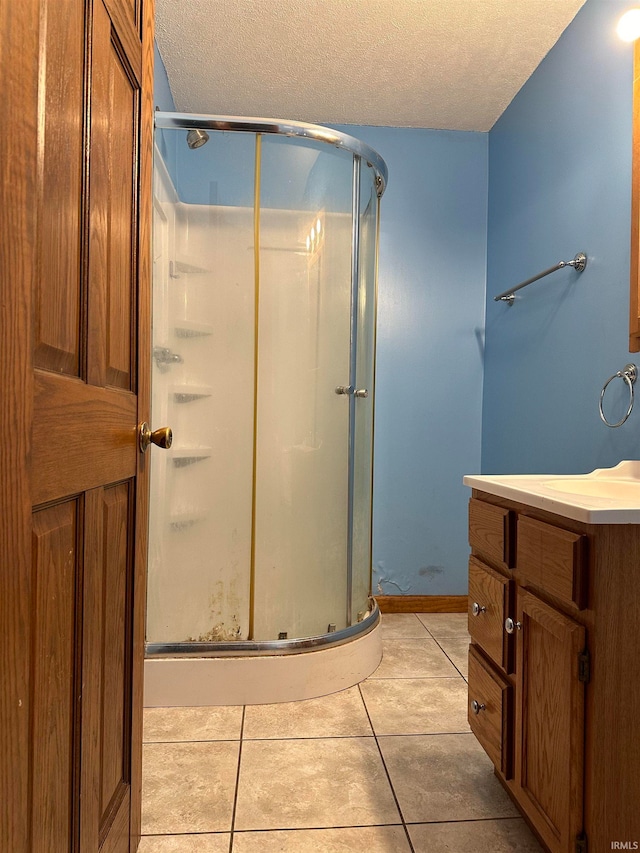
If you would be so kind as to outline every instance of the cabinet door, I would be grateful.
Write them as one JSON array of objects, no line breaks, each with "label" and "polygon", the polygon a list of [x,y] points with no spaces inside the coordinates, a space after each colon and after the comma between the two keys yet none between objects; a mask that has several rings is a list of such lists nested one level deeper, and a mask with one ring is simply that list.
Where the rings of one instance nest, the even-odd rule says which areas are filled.
[{"label": "cabinet door", "polygon": [[512,770],[511,751],[512,729],[512,687],[483,657],[472,644],[469,649],[469,674],[468,678],[469,690],[468,719],[470,727],[496,767],[506,779],[510,779]]},{"label": "cabinet door", "polygon": [[525,590],[519,590],[517,611],[520,624],[517,641],[516,686],[516,779],[518,799],[552,853],[568,853],[575,850],[575,838],[582,831],[583,810],[584,706],[584,684],[579,681],[579,657],[585,646],[585,629]]},{"label": "cabinet door", "polygon": [[469,562],[469,582],[468,627],[471,638],[494,662],[506,672],[510,672],[513,661],[511,638],[504,630],[505,619],[511,614],[512,582],[472,556]]}]

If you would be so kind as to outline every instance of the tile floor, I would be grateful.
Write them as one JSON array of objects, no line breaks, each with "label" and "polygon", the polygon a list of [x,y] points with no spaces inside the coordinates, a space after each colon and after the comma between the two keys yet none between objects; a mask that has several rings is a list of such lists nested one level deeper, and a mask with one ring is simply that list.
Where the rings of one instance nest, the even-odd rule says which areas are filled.
[{"label": "tile floor", "polygon": [[466,660],[468,641],[465,614],[386,614],[382,621],[384,657],[379,669],[361,685],[318,699],[275,705],[203,708],[146,709],[143,784],[143,838],[138,853],[410,853],[540,852],[539,846],[493,775],[492,766],[467,725]]}]

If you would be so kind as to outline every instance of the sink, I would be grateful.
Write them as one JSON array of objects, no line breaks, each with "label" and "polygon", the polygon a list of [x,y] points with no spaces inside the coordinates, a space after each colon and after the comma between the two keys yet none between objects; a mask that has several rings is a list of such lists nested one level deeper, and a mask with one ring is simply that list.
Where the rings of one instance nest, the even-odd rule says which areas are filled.
[{"label": "sink", "polygon": [[586,474],[584,479],[572,479],[550,480],[544,484],[547,488],[570,494],[613,499],[627,503],[631,502],[640,504],[640,483],[611,479],[588,479]]},{"label": "sink", "polygon": [[464,476],[464,483],[472,488],[535,507],[573,519],[591,524],[640,524],[640,461],[626,460],[609,469],[597,469],[587,474],[563,475],[558,474],[486,476]]}]

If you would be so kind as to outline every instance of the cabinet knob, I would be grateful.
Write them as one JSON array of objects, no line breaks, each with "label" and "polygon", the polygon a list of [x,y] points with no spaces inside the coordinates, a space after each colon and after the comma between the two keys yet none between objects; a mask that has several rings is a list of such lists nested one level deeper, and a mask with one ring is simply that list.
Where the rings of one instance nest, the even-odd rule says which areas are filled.
[{"label": "cabinet knob", "polygon": [[514,622],[514,620],[510,617],[505,620],[505,629],[508,634],[513,634],[515,630],[522,630],[522,623],[519,621]]},{"label": "cabinet knob", "polygon": [[474,714],[478,715],[481,711],[486,710],[486,706],[484,703],[480,703],[475,699],[471,701],[471,707]]},{"label": "cabinet knob", "polygon": [[481,605],[477,602],[474,602],[471,609],[473,616],[477,616],[484,612],[487,610],[486,606]]}]

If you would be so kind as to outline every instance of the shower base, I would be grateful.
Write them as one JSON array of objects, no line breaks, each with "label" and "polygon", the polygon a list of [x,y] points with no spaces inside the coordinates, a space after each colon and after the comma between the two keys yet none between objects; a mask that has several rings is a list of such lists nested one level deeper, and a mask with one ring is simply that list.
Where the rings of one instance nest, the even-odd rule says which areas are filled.
[{"label": "shower base", "polygon": [[320,646],[308,651],[284,654],[249,655],[152,657],[145,660],[144,671],[144,707],[266,704],[315,698],[353,686],[372,674],[382,660],[382,647],[379,611],[377,607],[371,617],[372,627],[368,631],[342,643],[324,648]]}]

